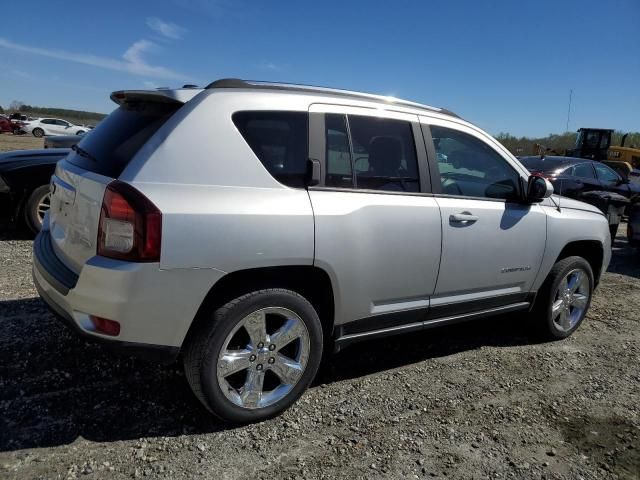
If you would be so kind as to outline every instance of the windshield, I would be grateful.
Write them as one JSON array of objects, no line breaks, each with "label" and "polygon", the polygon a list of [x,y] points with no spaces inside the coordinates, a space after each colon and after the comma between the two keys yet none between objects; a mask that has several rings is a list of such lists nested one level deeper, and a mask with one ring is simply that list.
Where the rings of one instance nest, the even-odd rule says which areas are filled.
[{"label": "windshield", "polygon": [[139,103],[132,107],[121,106],[114,111],[89,133],[83,136],[74,154],[69,155],[69,161],[73,164],[87,170],[111,177],[117,178],[139,150],[182,104]]}]

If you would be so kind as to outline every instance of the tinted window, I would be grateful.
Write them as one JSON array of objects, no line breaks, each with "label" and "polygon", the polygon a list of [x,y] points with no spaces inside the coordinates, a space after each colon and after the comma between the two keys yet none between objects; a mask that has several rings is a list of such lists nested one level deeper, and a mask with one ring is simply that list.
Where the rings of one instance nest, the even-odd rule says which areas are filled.
[{"label": "tinted window", "polygon": [[417,159],[411,123],[404,121],[371,117],[348,115],[347,119],[351,137],[352,163],[355,174],[355,188],[366,189],[407,192],[419,192],[419,181]]},{"label": "tinted window", "polygon": [[432,126],[431,131],[437,156],[437,162],[441,178],[442,194],[503,199],[515,199],[518,194],[519,175],[507,162],[503,157],[482,141],[468,134],[455,130],[442,127]]},{"label": "tinted window", "polygon": [[168,119],[182,104],[136,103],[134,107],[121,106],[103,120],[92,130],[90,135],[84,135],[78,145],[88,156],[82,156],[77,153],[70,154],[68,158],[70,162],[84,169],[115,178],[119,176],[133,157],[147,141]]},{"label": "tinted window", "polygon": [[66,127],[69,126],[69,123],[65,122],[67,121],[59,120],[55,120],[55,124]]},{"label": "tinted window", "polygon": [[608,167],[602,164],[596,164],[595,167],[599,179],[606,182],[617,182],[620,178],[618,174],[614,171]]},{"label": "tinted window", "polygon": [[349,141],[346,125],[346,119],[345,115],[329,114],[325,116],[325,125],[326,133],[325,137],[326,145],[326,163],[327,173],[325,182],[327,186],[349,188],[353,187],[352,165]]},{"label": "tinted window", "polygon": [[49,119],[44,119],[40,121],[42,122],[40,123],[44,124],[51,125],[55,124],[55,120]]},{"label": "tinted window", "polygon": [[597,148],[599,143],[600,137],[600,133],[595,131],[591,131],[586,134],[586,138],[585,143],[587,147],[593,148]]},{"label": "tinted window", "polygon": [[308,115],[304,112],[238,112],[233,115],[234,123],[255,154],[272,176],[282,183],[291,187],[304,187],[307,173],[308,149]]},{"label": "tinted window", "polygon": [[583,164],[578,164],[573,167],[573,175],[576,176],[586,178],[595,178],[595,174],[592,165],[589,163],[581,163]]}]

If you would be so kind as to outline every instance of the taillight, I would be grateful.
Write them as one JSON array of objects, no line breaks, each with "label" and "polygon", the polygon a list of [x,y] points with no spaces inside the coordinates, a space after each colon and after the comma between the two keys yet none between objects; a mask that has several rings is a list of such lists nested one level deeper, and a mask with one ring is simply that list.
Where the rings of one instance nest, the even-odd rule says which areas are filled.
[{"label": "taillight", "polygon": [[112,258],[137,262],[155,262],[160,260],[161,244],[162,215],[156,206],[141,193],[129,184],[115,180],[106,187],[102,205],[99,225],[97,253],[102,256]]}]

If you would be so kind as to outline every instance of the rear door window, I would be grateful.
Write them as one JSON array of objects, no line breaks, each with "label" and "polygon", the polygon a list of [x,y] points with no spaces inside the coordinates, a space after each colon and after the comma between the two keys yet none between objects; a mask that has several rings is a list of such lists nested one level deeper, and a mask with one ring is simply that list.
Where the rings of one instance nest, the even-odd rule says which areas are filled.
[{"label": "rear door window", "polygon": [[267,111],[246,111],[234,113],[232,118],[234,123],[247,143],[270,174],[281,183],[290,187],[301,188],[306,186],[308,155],[308,112]]},{"label": "rear door window", "polygon": [[352,115],[348,115],[349,128],[352,141],[357,188],[405,192],[416,192],[420,190],[416,152],[411,123],[406,121],[382,118]]},{"label": "rear door window", "polygon": [[327,174],[325,180],[325,185],[331,187],[404,192],[420,192],[417,157],[412,126],[408,121],[368,116],[327,114],[325,118],[325,126]]},{"label": "rear door window", "polygon": [[175,103],[154,103],[146,102],[135,104],[131,106],[120,106],[92,130],[90,135],[85,135],[79,143],[77,151],[69,156],[68,160],[73,164],[84,169],[110,177],[117,178],[140,149],[177,110],[183,104]]}]

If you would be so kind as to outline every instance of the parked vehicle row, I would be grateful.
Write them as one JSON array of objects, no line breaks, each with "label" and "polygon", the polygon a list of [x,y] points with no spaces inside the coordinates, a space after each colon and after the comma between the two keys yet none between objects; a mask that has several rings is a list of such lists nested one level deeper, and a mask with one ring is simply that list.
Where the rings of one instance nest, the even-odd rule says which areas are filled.
[{"label": "parked vehicle row", "polygon": [[40,118],[24,122],[22,121],[21,130],[27,134],[31,134],[35,137],[41,137],[51,135],[80,135],[86,133],[89,129],[83,126],[75,125],[65,120],[52,118]]},{"label": "parked vehicle row", "polygon": [[16,133],[20,128],[20,123],[11,120],[10,118],[0,114],[0,133]]},{"label": "parked vehicle row", "polygon": [[204,89],[114,92],[111,97],[119,107],[58,163],[51,181],[51,208],[34,243],[34,282],[41,296],[57,315],[82,335],[168,361],[181,358],[194,395],[214,414],[230,422],[253,422],[276,415],[296,401],[313,380],[324,351],[357,341],[509,312],[527,313],[545,338],[560,339],[571,335],[583,321],[602,272],[606,270],[611,254],[608,222],[596,207],[565,197],[561,210],[548,179],[532,174],[491,136],[447,110],[362,93],[280,84],[221,79]]},{"label": "parked vehicle row", "polygon": [[67,136],[74,135],[82,135],[95,127],[92,125],[76,125],[63,119],[51,118],[32,118],[22,114],[14,113],[8,117],[4,115],[0,115],[0,133],[31,134],[36,137],[53,136],[63,135]]}]

